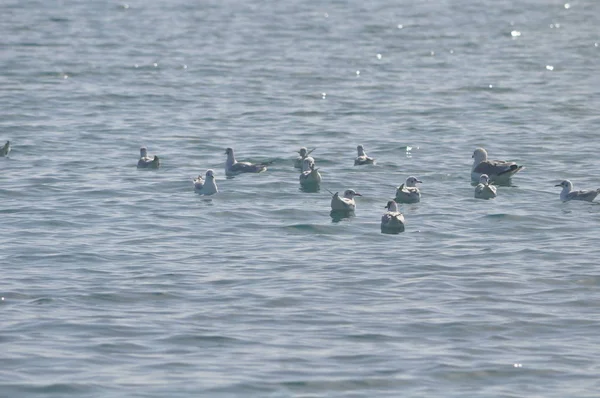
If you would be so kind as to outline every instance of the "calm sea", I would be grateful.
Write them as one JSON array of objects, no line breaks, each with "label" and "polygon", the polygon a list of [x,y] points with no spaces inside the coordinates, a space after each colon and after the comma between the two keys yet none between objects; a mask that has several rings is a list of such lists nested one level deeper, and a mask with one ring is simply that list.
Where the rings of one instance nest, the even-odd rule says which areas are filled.
[{"label": "calm sea", "polygon": [[[600,206],[593,203],[559,201],[558,181],[570,178],[578,189],[600,188],[600,2],[596,0],[349,1],[134,0],[128,3],[92,0],[5,0],[0,2],[0,141],[12,140],[13,152],[0,160],[0,397],[525,397],[598,397],[600,393]],[[494,158],[515,161],[526,166],[508,186],[500,186],[496,200],[475,200],[470,180],[471,154],[480,145]],[[422,180],[422,203],[401,206],[407,229],[400,235],[381,235],[379,220],[396,187],[412,174]],[[293,160],[301,146],[311,147],[324,181],[319,193],[301,192]],[[266,173],[224,178],[225,147],[234,147],[240,160],[276,160]],[[350,188],[362,193],[355,216],[335,223],[329,215],[330,193]],[[193,193],[192,178],[214,168],[220,193],[208,199]],[[159,171],[136,170],[141,145],[163,160]],[[353,167],[358,143],[378,161],[375,166]]]}]

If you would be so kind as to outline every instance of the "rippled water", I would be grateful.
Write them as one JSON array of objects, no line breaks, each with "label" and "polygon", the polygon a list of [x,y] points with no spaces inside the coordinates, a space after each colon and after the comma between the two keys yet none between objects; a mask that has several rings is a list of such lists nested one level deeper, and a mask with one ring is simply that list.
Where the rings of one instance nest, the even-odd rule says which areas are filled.
[{"label": "rippled water", "polygon": [[[527,1],[413,2],[384,0],[317,2],[164,1],[119,3],[95,1],[6,1],[0,3],[0,140],[14,143],[10,158],[0,158],[0,270],[0,397],[182,397],[197,396],[316,397],[433,396],[456,397],[597,397],[599,389],[600,207],[594,203],[560,203],[558,181],[569,177],[578,189],[599,187],[600,1]],[[493,201],[475,200],[470,179],[471,153],[476,146],[486,146],[491,157],[517,161],[526,167]],[[402,206],[407,230],[399,235],[381,235],[378,221],[396,187],[411,174],[422,179],[422,203]],[[320,193],[302,193],[292,161],[300,146],[316,147],[314,154],[324,180]],[[223,167],[225,146],[234,146],[240,159],[276,160],[266,173],[225,179]],[[349,188],[362,192],[354,217],[334,223],[329,214],[330,193]],[[215,168],[220,194],[207,199],[193,193],[191,178]],[[156,172],[135,169],[140,145],[161,156],[163,167]],[[352,167],[357,143],[379,162],[372,167]]]}]

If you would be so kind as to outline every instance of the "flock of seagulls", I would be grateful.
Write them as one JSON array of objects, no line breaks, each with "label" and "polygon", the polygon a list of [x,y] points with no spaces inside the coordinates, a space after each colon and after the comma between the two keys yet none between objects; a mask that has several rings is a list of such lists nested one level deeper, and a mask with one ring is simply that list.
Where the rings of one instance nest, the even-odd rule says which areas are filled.
[{"label": "flock of seagulls", "polygon": [[[476,148],[473,153],[473,165],[471,171],[471,178],[473,182],[477,182],[473,196],[478,199],[493,199],[498,195],[497,187],[491,182],[502,185],[510,184],[510,179],[525,167],[512,162],[488,159],[487,151],[482,148]],[[387,210],[381,218],[381,231],[385,233],[398,233],[404,231],[404,217],[398,208],[398,203],[413,204],[421,201],[421,193],[416,184],[423,182],[411,175],[403,184],[397,187],[394,199],[388,201],[385,207]],[[294,161],[294,167],[301,170],[299,177],[300,184],[303,190],[317,192],[322,181],[321,175],[311,154],[316,148],[309,149],[302,147],[298,152],[298,156]],[[233,148],[228,148],[224,151],[227,157],[225,164],[225,175],[230,177],[245,173],[260,173],[266,171],[272,161],[259,163],[241,162],[236,160]],[[331,206],[332,217],[347,215],[355,211],[356,207],[355,197],[363,196],[353,189],[347,189],[341,197],[338,192],[332,193]],[[600,188],[595,190],[574,190],[571,180],[564,180],[555,186],[563,187],[559,197],[563,202],[575,200],[592,202],[600,193]],[[202,195],[213,195],[219,192],[213,169],[208,169],[204,177],[199,176],[193,180],[194,191]],[[161,163],[158,156],[149,156],[147,147],[141,147],[137,167],[141,169],[158,169]],[[357,156],[354,160],[354,166],[370,165],[375,164],[375,159],[367,155],[363,145],[357,145]],[[0,157],[7,157],[11,151],[11,144],[9,140],[0,149]]]}]

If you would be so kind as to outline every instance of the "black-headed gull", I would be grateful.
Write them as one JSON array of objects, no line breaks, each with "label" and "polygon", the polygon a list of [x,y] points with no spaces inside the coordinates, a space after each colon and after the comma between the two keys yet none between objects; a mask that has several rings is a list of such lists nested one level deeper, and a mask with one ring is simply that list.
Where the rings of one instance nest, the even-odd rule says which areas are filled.
[{"label": "black-headed gull", "polygon": [[362,196],[361,194],[356,192],[352,189],[349,189],[344,192],[344,197],[340,197],[337,191],[333,196],[331,202],[331,209],[334,211],[354,211],[356,207],[356,203],[355,202],[354,197],[358,196]]},{"label": "black-headed gull", "polygon": [[146,168],[155,169],[159,168],[160,164],[160,160],[159,159],[156,155],[152,157],[152,158],[148,156],[147,149],[146,147],[141,147],[140,150],[140,158],[137,164],[138,169],[139,168]]},{"label": "black-headed gull", "polygon": [[560,198],[562,201],[579,200],[585,201],[592,202],[600,192],[600,188],[595,190],[584,190],[574,191],[572,182],[569,180],[564,180],[560,184],[555,185],[563,187],[563,188],[560,194]]},{"label": "black-headed gull", "polygon": [[471,177],[473,181],[479,181],[481,174],[487,174],[490,180],[499,183],[507,183],[513,175],[520,171],[524,167],[518,165],[514,162],[501,161],[497,160],[488,160],[486,150],[482,148],[476,148],[472,156],[473,160],[474,159],[472,168]]},{"label": "black-headed gull", "polygon": [[385,207],[388,211],[382,216],[381,221],[381,231],[384,233],[396,233],[403,232],[405,228],[404,222],[405,222],[403,214],[399,210],[397,204],[394,200],[390,200]]},{"label": "black-headed gull", "polygon": [[299,177],[300,184],[303,186],[312,186],[319,185],[322,179],[320,174],[315,166],[314,159],[311,157],[306,157],[303,162],[302,172]]},{"label": "black-headed gull", "polygon": [[416,186],[417,183],[423,183],[415,177],[411,176],[406,179],[405,183],[397,188],[395,197],[395,201],[399,203],[416,203],[420,201],[421,195],[420,191]]},{"label": "black-headed gull", "polygon": [[267,166],[273,161],[253,164],[249,162],[240,162],[236,161],[234,152],[232,148],[227,148],[225,152],[227,155],[227,159],[225,165],[225,172],[227,176],[233,176],[244,173],[259,173],[267,170]]},{"label": "black-headed gull", "polygon": [[202,195],[212,195],[218,193],[218,189],[214,175],[214,170],[210,169],[205,172],[205,179],[202,178],[202,176],[199,176],[193,181],[194,185],[194,191]]},{"label": "black-headed gull", "polygon": [[489,178],[487,174],[482,174],[478,184],[475,188],[474,197],[480,199],[489,199],[497,197],[497,190],[495,186],[489,184]]},{"label": "black-headed gull", "polygon": [[308,151],[306,147],[303,147],[298,151],[299,155],[295,160],[294,165],[295,168],[302,169],[304,159],[308,157],[316,148],[309,150]]},{"label": "black-headed gull", "polygon": [[358,145],[357,148],[357,157],[355,158],[354,165],[359,165],[374,164],[375,160],[375,159],[368,156],[364,150],[364,149],[363,145]]}]

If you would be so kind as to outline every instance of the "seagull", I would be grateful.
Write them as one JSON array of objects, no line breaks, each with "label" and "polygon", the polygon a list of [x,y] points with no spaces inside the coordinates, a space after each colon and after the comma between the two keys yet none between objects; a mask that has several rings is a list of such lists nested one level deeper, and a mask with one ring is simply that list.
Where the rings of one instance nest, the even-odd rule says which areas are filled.
[{"label": "seagull", "polygon": [[331,207],[333,211],[342,211],[346,212],[355,210],[356,206],[354,198],[356,196],[363,196],[352,189],[349,189],[344,192],[344,197],[340,198],[337,191],[333,196],[331,202]]},{"label": "seagull", "polygon": [[399,212],[397,204],[394,200],[390,200],[385,207],[388,211],[382,216],[381,221],[381,229],[382,233],[396,233],[403,232],[405,228],[404,223],[404,218],[401,212]]},{"label": "seagull", "polygon": [[298,151],[299,155],[295,160],[294,165],[295,168],[302,169],[303,165],[303,160],[311,154],[316,148],[314,148],[309,151],[306,147],[303,147]]},{"label": "seagull", "polygon": [[227,155],[227,160],[225,166],[225,172],[227,176],[234,176],[243,173],[259,173],[267,170],[267,166],[274,162],[267,162],[254,164],[247,162],[237,162],[235,158],[234,152],[232,148],[227,148],[225,152]]},{"label": "seagull", "polygon": [[145,147],[141,147],[140,150],[140,158],[137,165],[138,168],[146,168],[155,169],[159,168],[160,164],[160,160],[159,159],[156,155],[152,158],[149,157],[147,153],[147,148]]},{"label": "seagull", "polygon": [[585,190],[573,191],[573,185],[570,180],[564,180],[560,183],[555,186],[562,186],[563,188],[560,194],[560,199],[564,202],[572,200],[581,200],[585,201],[592,202],[600,192],[600,188],[595,190]]},{"label": "seagull", "polygon": [[474,198],[487,199],[495,198],[497,195],[497,188],[493,185],[489,185],[489,178],[487,174],[482,174],[480,178],[479,183],[475,188]]},{"label": "seagull", "polygon": [[479,181],[481,174],[488,174],[489,179],[497,183],[508,183],[511,177],[524,167],[520,166],[513,162],[509,162],[496,160],[488,160],[486,150],[482,148],[476,148],[472,156],[474,160],[471,175],[472,181]]},{"label": "seagull", "polygon": [[395,197],[395,201],[402,203],[416,203],[420,201],[421,195],[419,190],[416,186],[416,183],[423,183],[415,177],[411,176],[406,179],[406,182],[397,188]]},{"label": "seagull", "polygon": [[367,156],[365,151],[363,145],[358,145],[357,148],[357,155],[358,155],[355,159],[354,163],[355,167],[357,165],[374,164],[375,160],[376,159]]},{"label": "seagull", "polygon": [[10,141],[7,141],[5,145],[0,148],[0,157],[7,157],[11,150],[11,146]]},{"label": "seagull", "polygon": [[212,195],[219,192],[216,183],[213,169],[206,170],[206,180],[203,180],[202,176],[199,175],[193,182],[194,184],[194,190],[198,193],[204,195]]},{"label": "seagull", "polygon": [[303,186],[313,186],[321,184],[321,176],[318,170],[315,166],[314,159],[311,157],[304,158],[302,172],[299,177],[300,184]]}]

